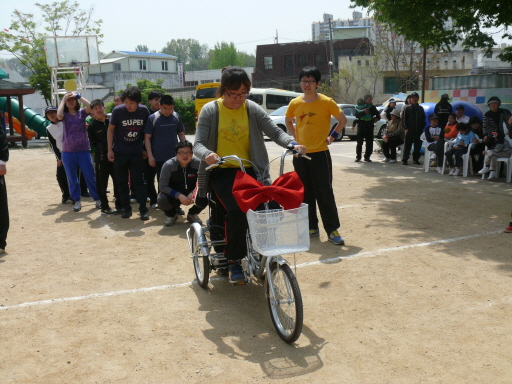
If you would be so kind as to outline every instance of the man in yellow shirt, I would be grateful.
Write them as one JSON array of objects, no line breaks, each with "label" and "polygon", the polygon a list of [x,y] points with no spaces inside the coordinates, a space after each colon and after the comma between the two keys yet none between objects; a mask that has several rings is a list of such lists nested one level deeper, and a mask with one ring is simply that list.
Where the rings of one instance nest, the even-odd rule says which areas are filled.
[{"label": "man in yellow shirt", "polygon": [[[324,228],[330,241],[338,245],[345,245],[344,239],[340,235],[338,231],[340,224],[332,186],[332,161],[328,147],[340,134],[346,123],[346,117],[334,100],[324,95],[317,93],[317,88],[320,84],[322,74],[316,67],[306,67],[298,74],[303,94],[290,102],[286,114],[286,125],[289,132],[299,142],[307,148],[307,155],[312,159],[298,158],[293,158],[294,167],[304,185],[304,202],[308,204],[310,236],[319,236],[318,217],[316,211],[316,205],[318,205]],[[339,123],[330,135],[330,119],[333,115]],[[292,124],[295,118],[296,127]]]}]

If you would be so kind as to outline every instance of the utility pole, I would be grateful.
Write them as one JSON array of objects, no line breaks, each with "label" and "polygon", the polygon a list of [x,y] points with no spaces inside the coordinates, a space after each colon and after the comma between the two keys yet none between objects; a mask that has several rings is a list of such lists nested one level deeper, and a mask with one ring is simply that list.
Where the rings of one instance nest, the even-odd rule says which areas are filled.
[{"label": "utility pole", "polygon": [[333,42],[332,29],[331,18],[329,18],[329,33],[330,39],[329,59],[328,63],[329,69],[329,84],[331,87],[332,75],[332,70],[334,61],[333,52]]},{"label": "utility pole", "polygon": [[278,31],[276,28],[276,36],[274,40],[276,45],[277,43],[278,45]]},{"label": "utility pole", "polygon": [[428,48],[424,47],[423,54],[423,61],[422,78],[423,76],[422,83],[422,103],[424,103],[426,90],[426,59],[427,49]]}]

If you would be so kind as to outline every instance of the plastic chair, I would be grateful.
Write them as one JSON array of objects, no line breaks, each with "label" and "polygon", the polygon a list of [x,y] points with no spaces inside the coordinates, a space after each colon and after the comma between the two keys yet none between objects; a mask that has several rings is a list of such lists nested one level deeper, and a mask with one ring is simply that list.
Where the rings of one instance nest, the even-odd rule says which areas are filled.
[{"label": "plastic chair", "polygon": [[429,150],[428,147],[429,144],[427,140],[426,141],[425,133],[422,133],[421,137],[419,138],[421,139],[423,143],[422,145],[424,149],[424,165],[423,163],[424,170],[425,172],[429,172],[429,168],[430,158],[432,151]]},{"label": "plastic chair", "polygon": [[[498,158],[497,161],[496,170],[496,174],[499,175],[500,174],[500,170],[501,162],[505,163],[507,167],[506,172],[506,182],[511,182],[512,180],[512,156],[508,158]],[[509,136],[505,136],[505,138],[509,143],[512,147],[512,140]]]},{"label": "plastic chair", "polygon": [[[472,176],[473,174],[473,169],[470,153],[471,149],[473,148],[475,144],[471,143],[468,149],[467,153],[462,156],[463,162],[463,177],[467,177],[470,171]],[[454,141],[450,141],[445,143],[444,147],[444,151],[445,153],[454,146]],[[442,169],[442,173],[440,174],[444,174],[445,168],[447,161],[446,156],[444,156],[444,159]]]}]

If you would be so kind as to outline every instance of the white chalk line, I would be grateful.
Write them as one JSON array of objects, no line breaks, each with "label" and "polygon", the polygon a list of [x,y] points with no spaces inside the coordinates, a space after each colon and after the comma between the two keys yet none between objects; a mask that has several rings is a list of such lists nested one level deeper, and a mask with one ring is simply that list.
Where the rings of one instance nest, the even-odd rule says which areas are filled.
[{"label": "white chalk line", "polygon": [[[340,256],[323,260],[302,263],[297,265],[296,268],[301,268],[321,264],[328,264],[349,258],[353,259],[363,257],[370,257],[385,253],[400,251],[413,248],[430,246],[434,245],[443,244],[496,234],[504,232],[500,230],[498,231],[488,232],[484,233],[454,238],[401,246],[357,253],[349,255]],[[151,291],[185,287],[198,283],[195,281],[176,284],[142,288],[103,293],[98,293],[80,296],[62,298],[23,303],[9,306],[1,306],[0,310],[15,309],[32,306],[82,300],[95,298],[115,296],[134,293],[147,292]],[[225,280],[227,277],[210,278],[211,281]]]}]

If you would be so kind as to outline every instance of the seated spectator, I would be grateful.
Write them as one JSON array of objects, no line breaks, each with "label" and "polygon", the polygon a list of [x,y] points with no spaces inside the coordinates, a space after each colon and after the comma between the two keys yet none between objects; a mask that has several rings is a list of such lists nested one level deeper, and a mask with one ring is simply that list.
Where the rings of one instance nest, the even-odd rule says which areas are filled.
[{"label": "seated spectator", "polygon": [[404,143],[405,131],[402,121],[400,117],[400,112],[395,107],[390,114],[391,118],[387,124],[386,133],[385,137],[382,143],[382,148],[385,159],[382,161],[385,162],[396,163],[396,148]]},{"label": "seated spectator", "polygon": [[471,159],[473,167],[473,170],[478,170],[483,168],[484,158],[483,154],[482,154],[485,149],[485,145],[483,142],[484,137],[483,130],[483,124],[479,117],[474,116],[469,119],[469,124],[472,130],[475,134],[477,136],[474,141],[474,145],[470,151]]},{"label": "seated spectator", "polygon": [[448,122],[446,125],[444,129],[444,137],[446,141],[450,141],[455,138],[456,138],[458,133],[457,126],[458,123],[456,119],[456,115],[452,112],[448,117]]},{"label": "seated spectator", "polygon": [[[450,167],[449,175],[456,176],[460,174],[460,167],[462,164],[462,156],[467,153],[469,147],[473,142],[475,135],[470,129],[469,125],[460,122],[457,126],[458,134],[455,140],[454,146],[449,150],[445,154],[445,155]],[[455,156],[455,162],[453,161]]]},{"label": "seated spectator", "polygon": [[483,153],[485,154],[484,161],[484,167],[477,173],[482,174],[489,173],[488,179],[498,178],[496,171],[497,161],[498,158],[510,158],[512,155],[512,148],[506,139],[502,144],[497,143],[497,138],[493,133],[484,137],[484,144],[486,145],[486,149]]},{"label": "seated spectator", "polygon": [[165,212],[166,218],[165,225],[169,227],[174,226],[178,218],[177,210],[180,209],[181,204],[192,207],[188,210],[187,220],[191,223],[198,222],[196,223],[203,224],[198,215],[206,206],[206,201],[202,205],[195,204],[195,198],[194,193],[196,186],[199,167],[201,160],[193,155],[193,145],[187,141],[181,141],[175,147],[176,156],[168,160],[163,164],[159,180],[158,208]]},{"label": "seated spectator", "polygon": [[458,105],[455,109],[457,123],[466,123],[466,125],[469,121],[469,117],[468,116],[464,114],[465,110],[465,107],[462,105]]},{"label": "seated spectator", "polygon": [[486,136],[492,133],[496,133],[495,137],[498,144],[502,144],[504,142],[505,130],[504,128],[505,126],[510,136],[510,122],[512,122],[512,114],[508,109],[500,108],[501,104],[501,100],[498,97],[494,96],[490,97],[487,103],[490,109],[484,114],[483,123],[483,131]]},{"label": "seated spectator", "polygon": [[[442,165],[444,146],[443,131],[438,125],[438,116],[434,114],[430,114],[429,117],[430,125],[424,128],[424,132],[428,150],[434,152],[431,157],[435,162],[435,158],[438,158]],[[442,167],[438,167],[439,174],[442,171]],[[426,158],[425,161],[429,161]]]}]

